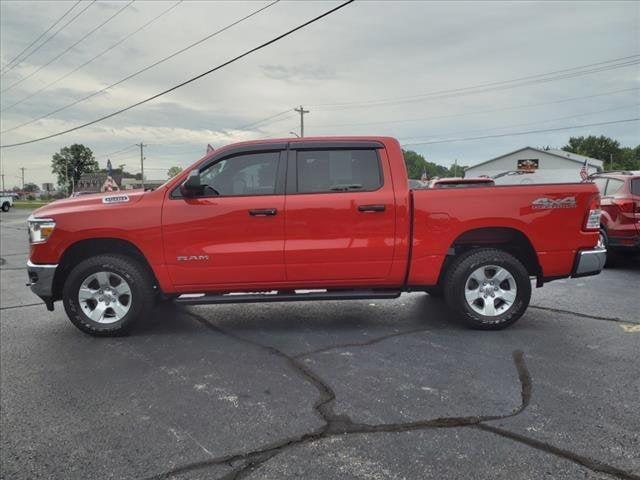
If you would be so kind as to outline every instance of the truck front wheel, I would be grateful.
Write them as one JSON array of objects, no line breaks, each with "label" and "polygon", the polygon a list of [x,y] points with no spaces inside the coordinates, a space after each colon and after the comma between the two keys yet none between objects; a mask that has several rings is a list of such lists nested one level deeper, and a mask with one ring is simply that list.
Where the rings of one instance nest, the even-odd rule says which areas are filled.
[{"label": "truck front wheel", "polygon": [[3,212],[8,212],[11,206],[9,202],[4,202],[1,207]]},{"label": "truck front wheel", "polygon": [[507,252],[496,249],[476,249],[461,255],[450,267],[445,282],[445,298],[450,308],[458,312],[466,325],[472,328],[486,330],[496,330],[505,328],[516,322],[524,313],[528,307],[531,295],[531,284],[527,270],[519,260]]},{"label": "truck front wheel", "polygon": [[153,282],[145,268],[134,258],[122,255],[106,254],[86,259],[73,268],[65,282],[63,290],[63,302],[68,317],[75,326],[84,332],[96,336],[113,336],[128,333],[137,321],[153,308],[154,302]]}]

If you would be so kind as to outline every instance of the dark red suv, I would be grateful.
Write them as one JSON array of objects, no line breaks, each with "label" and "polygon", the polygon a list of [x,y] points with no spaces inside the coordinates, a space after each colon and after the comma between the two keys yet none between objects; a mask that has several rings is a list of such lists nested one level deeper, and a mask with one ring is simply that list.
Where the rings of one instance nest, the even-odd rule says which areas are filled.
[{"label": "dark red suv", "polygon": [[621,251],[636,252],[640,251],[640,171],[612,171],[595,175],[591,177],[601,192],[601,243],[610,251],[616,252]]}]

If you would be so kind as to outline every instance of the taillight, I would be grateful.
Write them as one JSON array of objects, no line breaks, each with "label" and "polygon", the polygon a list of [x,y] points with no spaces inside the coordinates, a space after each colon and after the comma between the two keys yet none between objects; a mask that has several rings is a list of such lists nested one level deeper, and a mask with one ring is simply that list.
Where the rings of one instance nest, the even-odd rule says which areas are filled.
[{"label": "taillight", "polygon": [[621,212],[626,213],[634,213],[634,203],[633,199],[629,198],[616,198],[618,199],[614,199],[612,203],[617,206],[620,210]]},{"label": "taillight", "polygon": [[590,199],[588,208],[589,208],[586,218],[583,230],[599,230],[600,226],[600,219],[601,215],[600,204],[600,195],[595,195]]}]

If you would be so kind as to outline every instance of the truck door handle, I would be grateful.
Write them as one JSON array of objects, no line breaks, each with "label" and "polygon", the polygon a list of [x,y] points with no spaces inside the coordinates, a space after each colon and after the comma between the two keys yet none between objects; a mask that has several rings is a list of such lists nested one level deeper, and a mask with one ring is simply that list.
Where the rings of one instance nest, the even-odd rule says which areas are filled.
[{"label": "truck door handle", "polygon": [[269,208],[265,209],[251,209],[248,211],[250,216],[273,216],[277,214],[277,209],[275,208]]},{"label": "truck door handle", "polygon": [[385,211],[385,205],[361,205],[357,207],[360,212],[381,212]]}]

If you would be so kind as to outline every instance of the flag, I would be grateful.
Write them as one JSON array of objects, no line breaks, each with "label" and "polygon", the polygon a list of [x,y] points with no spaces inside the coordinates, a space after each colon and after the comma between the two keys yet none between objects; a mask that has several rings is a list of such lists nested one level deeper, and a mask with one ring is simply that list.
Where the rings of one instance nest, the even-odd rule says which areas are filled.
[{"label": "flag", "polygon": [[586,181],[589,176],[587,164],[587,160],[585,160],[583,165],[580,171],[580,176],[583,182]]},{"label": "flag", "polygon": [[208,143],[206,150],[206,154],[208,154],[214,151],[214,148],[209,144]]},{"label": "flag", "polygon": [[108,159],[106,167],[107,169],[107,177],[112,177],[112,165],[110,159]]}]

